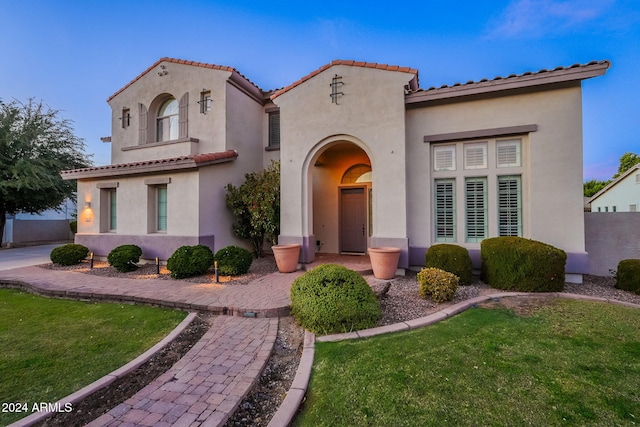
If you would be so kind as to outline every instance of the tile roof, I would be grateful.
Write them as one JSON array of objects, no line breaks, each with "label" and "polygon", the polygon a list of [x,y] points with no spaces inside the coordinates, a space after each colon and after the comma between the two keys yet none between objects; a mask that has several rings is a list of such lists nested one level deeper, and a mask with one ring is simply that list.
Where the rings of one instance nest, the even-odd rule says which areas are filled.
[{"label": "tile roof", "polygon": [[384,70],[411,73],[415,75],[416,83],[416,88],[417,86],[418,70],[413,68],[367,62],[363,62],[351,60],[335,60],[330,63],[323,66],[314,71],[295,82],[281,89],[275,91],[270,97],[272,100],[319,74],[333,66],[338,65],[343,65]]},{"label": "tile roof", "polygon": [[261,92],[264,92],[258,86],[236,70],[236,69],[232,67],[185,60],[166,57],[161,58],[132,80],[108,98],[107,102],[111,101],[115,97],[133,84],[156,67],[163,62],[194,66],[209,69],[226,71],[238,74],[241,77]]},{"label": "tile roof", "polygon": [[505,77],[499,76],[492,79],[484,78],[478,81],[471,80],[464,83],[457,82],[451,85],[443,85],[439,87],[431,87],[427,89],[419,89],[406,97],[413,100],[408,102],[419,102],[423,100],[430,100],[482,93],[554,83],[579,80],[593,77],[604,74],[611,64],[608,60],[602,61],[592,61],[586,64],[576,64],[566,67],[560,66],[550,70],[544,69],[534,72],[527,72],[520,74],[512,74]]},{"label": "tile roof", "polygon": [[236,150],[228,150],[223,152],[208,153],[176,157],[163,159],[149,160],[134,162],[91,167],[79,169],[62,171],[61,176],[65,179],[78,179],[96,177],[129,175],[167,170],[191,169],[212,164],[220,163],[233,160],[239,156]]}]

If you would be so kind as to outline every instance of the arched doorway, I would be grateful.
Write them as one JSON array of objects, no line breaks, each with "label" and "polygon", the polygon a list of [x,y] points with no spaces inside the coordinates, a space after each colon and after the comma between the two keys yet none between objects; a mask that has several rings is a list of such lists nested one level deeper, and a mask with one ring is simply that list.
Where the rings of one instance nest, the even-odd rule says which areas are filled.
[{"label": "arched doorway", "polygon": [[316,154],[310,165],[309,176],[312,184],[311,189],[312,197],[311,222],[316,242],[316,252],[329,253],[348,253],[365,254],[369,244],[372,228],[372,163],[364,149],[355,143],[345,140],[339,140],[323,146]]}]

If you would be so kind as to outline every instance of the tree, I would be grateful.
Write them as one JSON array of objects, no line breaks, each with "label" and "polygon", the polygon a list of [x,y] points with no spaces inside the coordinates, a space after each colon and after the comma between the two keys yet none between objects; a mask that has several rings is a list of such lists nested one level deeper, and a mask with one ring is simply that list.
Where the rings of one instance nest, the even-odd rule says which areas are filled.
[{"label": "tree", "polygon": [[617,173],[613,177],[614,179],[617,178],[625,172],[640,162],[640,155],[631,152],[627,152],[620,157],[620,164]]},{"label": "tree", "polygon": [[591,197],[593,196],[609,184],[612,180],[606,180],[590,179],[592,180],[585,181],[583,185],[584,193],[584,197]]},{"label": "tree", "polygon": [[231,209],[236,219],[233,230],[238,237],[250,240],[256,257],[261,257],[265,238],[269,239],[273,244],[277,244],[277,237],[280,231],[280,163],[272,161],[271,165],[266,169],[259,172],[245,175],[245,182],[239,188],[228,183],[226,199],[227,206]]},{"label": "tree", "polygon": [[30,213],[38,213],[48,209],[58,209],[66,197],[75,200],[75,181],[64,181],[59,173],[63,170],[90,166],[90,159],[84,152],[85,145],[83,140],[75,135],[70,121],[59,117],[59,111],[51,109],[40,102],[29,99],[25,104],[16,100],[9,102],[0,101],[0,237],[3,233],[6,221],[6,214],[15,214],[20,211]]}]

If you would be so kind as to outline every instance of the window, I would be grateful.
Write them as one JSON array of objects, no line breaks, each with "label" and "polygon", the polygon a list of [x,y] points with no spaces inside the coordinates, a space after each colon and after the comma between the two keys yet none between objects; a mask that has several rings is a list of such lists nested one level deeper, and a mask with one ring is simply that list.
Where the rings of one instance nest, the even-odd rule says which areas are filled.
[{"label": "window", "polygon": [[108,189],[108,231],[115,231],[117,228],[117,198],[115,189]]},{"label": "window", "polygon": [[156,187],[156,204],[157,202],[156,211],[156,231],[167,231],[167,185]]},{"label": "window", "polygon": [[211,110],[212,101],[211,96],[211,91],[209,90],[203,90],[200,94],[200,99],[199,103],[200,105],[200,112],[204,114]]},{"label": "window", "polygon": [[497,167],[501,168],[504,167],[521,167],[521,139],[515,140],[496,141]]},{"label": "window", "polygon": [[629,205],[629,211],[632,212],[637,212],[637,204],[633,204]]},{"label": "window", "polygon": [[121,121],[121,126],[124,130],[130,126],[130,109],[128,108],[123,108],[122,111],[122,115],[120,119]]},{"label": "window", "polygon": [[607,205],[605,208],[605,212],[609,212],[609,208]]},{"label": "window", "polygon": [[613,212],[617,212],[617,206],[612,206],[612,210]]},{"label": "window", "polygon": [[465,178],[465,208],[466,242],[480,242],[488,236],[488,225],[487,218],[488,214],[487,199],[487,178]]},{"label": "window", "polygon": [[436,241],[441,242],[452,242],[456,240],[456,228],[455,199],[455,179],[437,179],[435,182],[435,231]]},{"label": "window", "polygon": [[498,176],[498,232],[499,236],[522,236],[522,201],[521,180],[521,176]]},{"label": "window", "polygon": [[456,170],[455,149],[455,145],[447,145],[445,146],[434,146],[433,151],[433,159],[434,163],[433,165],[434,171],[451,171]]},{"label": "window", "polygon": [[179,106],[177,100],[174,98],[170,98],[160,107],[157,119],[157,142],[169,141],[178,139],[179,121]]},{"label": "window", "polygon": [[269,136],[268,147],[280,147],[280,112],[278,111],[268,112],[269,128]]},{"label": "window", "polygon": [[464,144],[464,169],[487,169],[487,142],[483,142],[479,143]]},{"label": "window", "polygon": [[363,164],[359,164],[351,167],[345,172],[341,180],[341,183],[344,184],[367,183],[372,181],[372,168],[368,165]]},{"label": "window", "polygon": [[601,207],[598,207],[597,210],[599,212],[601,212]]}]

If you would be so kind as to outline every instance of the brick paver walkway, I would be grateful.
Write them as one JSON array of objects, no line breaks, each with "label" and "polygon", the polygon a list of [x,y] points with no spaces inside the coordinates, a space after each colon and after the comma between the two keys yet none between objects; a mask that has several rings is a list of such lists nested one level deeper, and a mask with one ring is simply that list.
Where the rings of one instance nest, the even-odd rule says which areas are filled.
[{"label": "brick paver walkway", "polygon": [[215,426],[222,425],[236,409],[243,397],[251,388],[269,357],[277,334],[278,319],[255,319],[227,316],[221,316],[216,319],[214,324],[198,343],[179,361],[169,370],[128,400],[87,425],[92,427],[105,426],[112,427],[137,426]]}]

